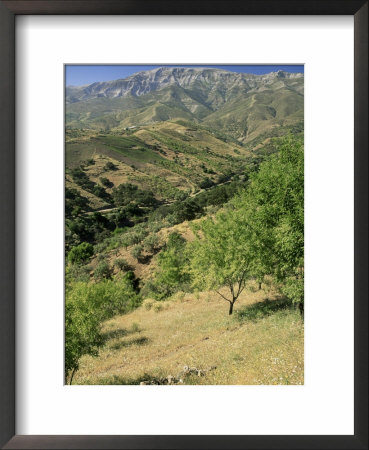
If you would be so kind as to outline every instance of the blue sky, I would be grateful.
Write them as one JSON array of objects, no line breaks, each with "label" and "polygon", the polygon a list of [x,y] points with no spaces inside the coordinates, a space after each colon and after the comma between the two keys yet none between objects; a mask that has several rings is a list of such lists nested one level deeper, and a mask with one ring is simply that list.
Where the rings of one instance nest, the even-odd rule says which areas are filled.
[{"label": "blue sky", "polygon": [[[65,65],[66,77],[66,85],[84,85],[99,81],[106,81],[120,79],[141,71],[154,69],[163,65],[77,65]],[[259,74],[263,74],[282,70],[295,73],[297,72],[304,73],[304,65],[196,65],[180,65],[165,65],[167,67],[207,67],[223,69],[235,72]]]}]

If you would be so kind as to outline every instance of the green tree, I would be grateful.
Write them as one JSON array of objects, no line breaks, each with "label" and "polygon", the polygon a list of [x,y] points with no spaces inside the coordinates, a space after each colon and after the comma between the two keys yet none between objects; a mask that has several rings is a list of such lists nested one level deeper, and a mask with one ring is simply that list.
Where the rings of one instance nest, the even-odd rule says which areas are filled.
[{"label": "green tree", "polygon": [[[243,290],[252,272],[252,249],[248,238],[250,232],[247,222],[241,220],[242,216],[238,210],[230,210],[218,214],[215,219],[208,219],[198,226],[196,231],[197,239],[188,247],[191,258],[190,272],[192,276],[193,286],[200,289],[213,289],[225,300],[229,303],[229,314],[233,314],[233,307]],[[218,290],[223,287],[227,287],[230,295],[225,295]]]},{"label": "green tree", "polygon": [[302,137],[289,136],[280,140],[277,146],[278,152],[260,165],[259,171],[251,175],[249,188],[242,194],[233,200],[234,207],[239,209],[243,215],[243,221],[247,222],[251,231],[251,241],[255,258],[255,269],[258,277],[268,274],[274,275],[277,281],[282,284],[282,292],[290,298],[294,303],[298,304],[301,312],[303,311],[304,293],[304,154]]},{"label": "green tree", "polygon": [[83,242],[78,245],[72,248],[68,254],[68,260],[73,264],[77,263],[78,264],[79,264],[85,261],[90,258],[93,254],[93,245],[90,245],[92,244],[85,242]]},{"label": "green tree", "polygon": [[102,322],[118,314],[122,314],[130,311],[139,305],[140,299],[136,291],[130,274],[127,274],[115,280],[104,280],[98,283],[77,282],[67,286],[65,310],[65,373],[66,381],[69,377],[69,383],[72,384],[74,374],[79,367],[80,357],[86,354],[97,355],[99,348],[104,343],[104,338],[101,332],[101,326]]},{"label": "green tree", "polygon": [[186,246],[186,240],[178,233],[175,232],[170,234],[165,247],[160,253],[158,257],[158,269],[155,275],[154,281],[151,285],[151,292],[154,297],[161,300],[168,297],[178,290],[184,290],[188,287],[190,280],[190,276],[188,270],[188,258],[185,250]]}]

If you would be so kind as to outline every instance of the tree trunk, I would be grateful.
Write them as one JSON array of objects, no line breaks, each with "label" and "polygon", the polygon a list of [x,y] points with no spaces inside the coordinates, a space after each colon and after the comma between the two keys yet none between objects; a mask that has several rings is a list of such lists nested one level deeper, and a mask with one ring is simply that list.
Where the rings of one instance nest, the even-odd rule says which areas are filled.
[{"label": "tree trunk", "polygon": [[230,302],[229,313],[229,315],[232,315],[233,311],[233,306],[234,302]]},{"label": "tree trunk", "polygon": [[304,304],[303,302],[299,302],[298,305],[300,313],[300,314],[303,318],[304,314]]},{"label": "tree trunk", "polygon": [[76,368],[73,368],[70,379],[69,385],[72,385],[73,378],[76,371]]}]

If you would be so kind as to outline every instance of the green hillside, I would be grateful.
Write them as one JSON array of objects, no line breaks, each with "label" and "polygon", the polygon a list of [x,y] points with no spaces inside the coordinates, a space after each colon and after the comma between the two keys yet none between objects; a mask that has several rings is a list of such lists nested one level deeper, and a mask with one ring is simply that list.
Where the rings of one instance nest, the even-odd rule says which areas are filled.
[{"label": "green hillside", "polygon": [[[168,200],[196,193],[207,187],[229,181],[235,176],[243,173],[246,165],[257,158],[249,150],[234,142],[226,142],[207,130],[190,123],[166,121],[150,126],[138,127],[131,130],[98,133],[91,131],[87,133],[67,129],[66,157],[67,187],[79,188],[81,196],[86,197],[86,187],[73,185],[72,171],[76,168],[83,166],[83,170],[92,183],[101,185],[100,178],[106,178],[112,185],[104,188],[109,195],[113,187],[128,182],[152,191],[158,200]],[[92,209],[102,209],[101,199],[92,197],[90,203]],[[106,167],[109,161],[116,166],[113,171]],[[95,195],[91,185],[90,192],[90,197]]]},{"label": "green hillside", "polygon": [[304,384],[304,108],[303,75],[277,72],[259,76],[213,69],[164,67],[150,71],[140,72],[124,79],[66,88],[65,173],[65,379],[68,384]]}]

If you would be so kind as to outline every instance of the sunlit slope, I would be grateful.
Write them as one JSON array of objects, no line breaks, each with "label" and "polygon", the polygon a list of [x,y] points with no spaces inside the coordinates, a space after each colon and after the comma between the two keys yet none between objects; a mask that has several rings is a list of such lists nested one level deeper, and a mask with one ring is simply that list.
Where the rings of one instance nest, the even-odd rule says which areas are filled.
[{"label": "sunlit slope", "polygon": [[267,90],[236,99],[228,103],[221,109],[206,117],[203,122],[204,124],[215,129],[223,131],[245,143],[251,141],[261,135],[270,132],[274,129],[283,126],[292,125],[303,121],[303,110],[304,100],[303,95],[289,90],[284,87],[274,92]]},{"label": "sunlit slope", "polygon": [[147,380],[156,382],[171,375],[176,378],[183,371],[184,365],[202,371],[201,377],[195,374],[188,376],[180,375],[184,384],[303,384],[303,322],[298,313],[283,300],[278,298],[272,288],[259,291],[252,289],[244,292],[239,300],[234,316],[227,316],[227,304],[214,292],[195,294],[177,294],[173,299],[166,302],[151,302],[147,300],[141,308],[127,315],[117,317],[103,325],[107,342],[97,358],[87,356],[82,358],[80,369],[75,375],[74,384],[137,384]]}]

